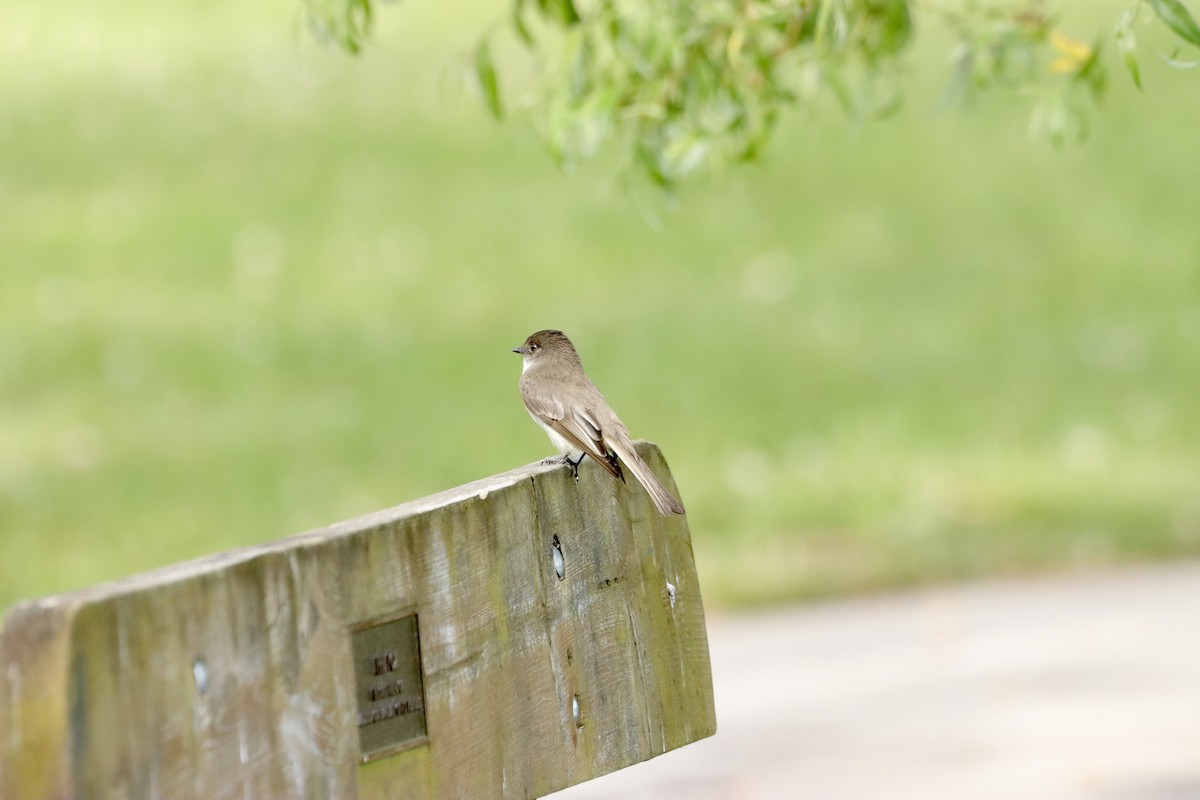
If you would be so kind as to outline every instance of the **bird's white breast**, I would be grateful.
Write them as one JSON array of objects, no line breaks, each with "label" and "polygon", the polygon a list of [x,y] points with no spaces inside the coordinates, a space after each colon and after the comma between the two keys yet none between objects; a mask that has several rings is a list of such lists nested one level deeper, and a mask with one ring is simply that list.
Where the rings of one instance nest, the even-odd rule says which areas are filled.
[{"label": "bird's white breast", "polygon": [[544,430],[554,446],[560,454],[567,455],[573,460],[577,459],[584,453],[582,451],[535,415],[531,413],[531,418]]}]

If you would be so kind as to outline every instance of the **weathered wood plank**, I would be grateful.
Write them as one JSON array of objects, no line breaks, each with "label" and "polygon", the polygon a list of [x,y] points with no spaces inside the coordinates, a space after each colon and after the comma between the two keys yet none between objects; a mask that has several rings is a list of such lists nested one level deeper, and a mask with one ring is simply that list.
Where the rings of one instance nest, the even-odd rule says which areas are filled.
[{"label": "weathered wood plank", "polygon": [[[345,523],[258,547],[237,550],[76,593],[21,604],[10,612],[0,633],[0,800],[87,798],[534,798],[713,734],[715,723],[703,612],[686,518],[658,516],[640,486],[620,484],[591,464],[575,484],[566,468],[534,465]],[[368,623],[416,612],[424,696],[400,679],[365,690],[356,681],[352,631]],[[423,706],[428,736],[399,742],[400,751],[363,763],[360,740],[359,702],[364,691],[405,692],[386,714],[406,715]],[[639,443],[640,453],[673,490],[666,464],[653,444]]]}]

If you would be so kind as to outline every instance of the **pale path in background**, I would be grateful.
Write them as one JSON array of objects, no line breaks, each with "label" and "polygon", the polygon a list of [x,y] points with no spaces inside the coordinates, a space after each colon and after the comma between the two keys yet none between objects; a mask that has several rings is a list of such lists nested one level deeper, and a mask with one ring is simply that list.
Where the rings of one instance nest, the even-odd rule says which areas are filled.
[{"label": "pale path in background", "polygon": [[556,800],[610,798],[670,800],[818,798],[822,800],[1193,800],[1200,797],[1200,563],[1190,562],[1099,574],[1009,580],[904,593],[745,616],[710,616],[709,629],[718,721],[717,736],[631,768],[553,795]]}]

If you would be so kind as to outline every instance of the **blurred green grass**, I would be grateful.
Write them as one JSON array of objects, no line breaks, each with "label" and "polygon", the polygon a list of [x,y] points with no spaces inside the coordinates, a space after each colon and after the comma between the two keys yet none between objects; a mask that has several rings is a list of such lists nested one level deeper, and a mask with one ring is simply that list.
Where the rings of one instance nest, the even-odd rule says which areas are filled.
[{"label": "blurred green grass", "polygon": [[536,460],[550,449],[517,400],[515,345],[534,329],[556,325],[572,334],[590,372],[636,434],[661,443],[682,491],[710,604],[768,602],[902,584],[1200,552],[1200,179],[1195,76],[1147,68],[1145,97],[1118,78],[1087,145],[1056,154],[1025,139],[1022,104],[1001,100],[966,113],[933,113],[944,67],[937,52],[912,62],[914,94],[897,119],[855,130],[834,116],[792,119],[764,162],[688,189],[650,225],[640,212],[656,200],[622,194],[604,162],[564,176],[520,126],[497,127],[463,85],[463,53],[502,8],[410,2],[384,9],[380,34],[365,58],[354,61],[310,43],[289,0],[251,6],[223,0],[183,7],[90,1],[10,8],[0,41],[0,333],[0,605],[326,524]]}]

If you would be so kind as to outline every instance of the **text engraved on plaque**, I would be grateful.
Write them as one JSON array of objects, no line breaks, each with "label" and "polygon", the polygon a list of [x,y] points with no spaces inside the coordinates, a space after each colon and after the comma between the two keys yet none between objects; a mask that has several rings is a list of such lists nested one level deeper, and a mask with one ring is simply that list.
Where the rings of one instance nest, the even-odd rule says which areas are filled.
[{"label": "text engraved on plaque", "polygon": [[409,615],[356,625],[352,630],[352,646],[356,684],[360,749],[363,760],[368,761],[423,743],[427,736],[417,614]]}]

